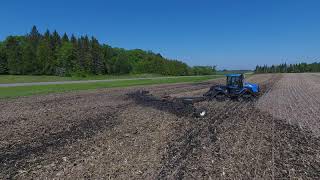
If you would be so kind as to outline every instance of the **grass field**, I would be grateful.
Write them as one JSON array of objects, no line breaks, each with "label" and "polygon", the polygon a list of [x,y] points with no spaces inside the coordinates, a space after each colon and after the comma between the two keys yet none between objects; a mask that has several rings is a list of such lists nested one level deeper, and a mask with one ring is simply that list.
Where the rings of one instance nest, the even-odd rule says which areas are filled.
[{"label": "grass field", "polygon": [[70,77],[50,76],[42,76],[22,75],[0,75],[0,84],[5,84],[20,83],[39,82],[49,82],[64,81],[68,81],[87,80],[95,80],[114,79],[118,79],[137,78],[145,78],[158,77],[162,77],[162,75],[154,74],[133,74],[131,75],[94,75],[86,77]]},{"label": "grass field", "polygon": [[[0,84],[8,84],[21,83],[42,82],[51,82],[68,81],[89,80],[98,80],[115,79],[119,79],[138,78],[142,78],[163,77],[173,77],[171,76],[165,76],[157,74],[130,74],[128,75],[93,75],[85,77],[70,77],[50,76],[45,76],[25,75],[0,75]],[[237,73],[239,72],[228,71],[226,72],[217,72],[216,75],[224,75],[230,73]],[[247,72],[244,74],[248,75],[252,74],[252,72]]]},{"label": "grass field", "polygon": [[[39,85],[31,86],[9,87],[0,87],[0,98],[12,98],[22,96],[28,96],[32,95],[41,94],[55,93],[72,91],[83,90],[97,89],[101,88],[122,87],[136,86],[145,85],[160,84],[171,83],[194,82],[200,82],[218,78],[223,76],[213,75],[215,76],[184,77],[172,78],[154,79],[132,80],[125,80],[109,82],[82,83],[78,84],[71,84],[49,85]],[[30,80],[31,77],[26,77]]]}]

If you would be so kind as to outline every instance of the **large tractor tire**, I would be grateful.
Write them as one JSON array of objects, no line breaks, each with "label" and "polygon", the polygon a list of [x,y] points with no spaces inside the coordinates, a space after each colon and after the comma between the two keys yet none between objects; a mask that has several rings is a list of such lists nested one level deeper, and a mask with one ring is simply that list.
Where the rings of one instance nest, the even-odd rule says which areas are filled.
[{"label": "large tractor tire", "polygon": [[254,96],[250,91],[249,93],[248,91],[244,93],[240,96],[238,98],[240,102],[249,102],[254,100]]},{"label": "large tractor tire", "polygon": [[215,95],[215,99],[220,102],[225,101],[227,98],[225,94],[223,93],[219,93]]}]

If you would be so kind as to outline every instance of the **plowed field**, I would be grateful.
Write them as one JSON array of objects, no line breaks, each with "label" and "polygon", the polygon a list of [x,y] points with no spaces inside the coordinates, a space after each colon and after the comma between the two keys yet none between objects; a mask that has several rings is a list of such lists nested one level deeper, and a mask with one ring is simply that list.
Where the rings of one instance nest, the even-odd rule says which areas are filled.
[{"label": "plowed field", "polygon": [[286,74],[275,86],[272,91],[261,98],[258,104],[259,108],[270,113],[275,117],[286,120],[291,124],[296,124],[302,128],[307,130],[311,130],[315,135],[320,136],[320,74]]},{"label": "plowed field", "polygon": [[[261,84],[262,94],[258,101],[242,103],[234,101],[214,102],[202,102],[195,105],[199,107],[205,107],[209,109],[209,114],[205,118],[199,119],[172,110],[172,106],[165,105],[158,101],[147,101],[134,99],[126,95],[141,89],[149,90],[156,98],[164,95],[179,96],[200,95],[207,90],[211,85],[224,82],[223,78],[206,83],[149,86],[142,88],[121,88],[82,92],[31,97],[12,100],[0,101],[0,178],[31,179],[57,178],[70,179],[84,178],[95,179],[99,178],[106,179],[265,179],[288,179],[292,178],[313,179],[320,179],[320,140],[317,136],[319,105],[319,86],[318,75],[306,74],[294,74],[274,75],[269,74],[251,76],[248,81]],[[308,113],[298,114],[297,110],[306,111],[306,107]],[[292,103],[288,107],[280,103]]]}]

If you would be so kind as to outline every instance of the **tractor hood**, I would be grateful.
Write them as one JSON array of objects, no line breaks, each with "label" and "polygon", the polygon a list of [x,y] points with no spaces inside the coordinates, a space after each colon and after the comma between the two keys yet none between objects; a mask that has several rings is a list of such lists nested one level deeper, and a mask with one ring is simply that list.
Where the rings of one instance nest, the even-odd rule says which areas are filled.
[{"label": "tractor hood", "polygon": [[245,82],[244,85],[245,88],[249,88],[253,91],[251,92],[258,93],[260,91],[259,86],[258,84],[251,83]]}]

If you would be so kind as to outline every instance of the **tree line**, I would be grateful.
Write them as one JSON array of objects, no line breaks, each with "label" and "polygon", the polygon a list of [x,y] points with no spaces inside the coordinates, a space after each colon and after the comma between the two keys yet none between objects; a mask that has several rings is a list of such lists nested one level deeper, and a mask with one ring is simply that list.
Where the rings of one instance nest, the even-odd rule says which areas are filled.
[{"label": "tree line", "polygon": [[284,64],[276,65],[267,66],[269,65],[260,66],[256,66],[255,71],[255,73],[293,73],[312,72],[320,72],[320,63],[315,62],[310,64],[306,63],[289,64],[289,65],[285,63]]},{"label": "tree line", "polygon": [[42,34],[38,31],[36,26],[33,26],[31,32],[23,36],[8,36],[2,43],[0,40],[0,74],[31,75],[47,75],[70,76],[80,76],[110,74],[127,74],[132,73],[136,74],[151,73],[165,75],[209,75],[215,73],[215,66],[201,66],[189,67],[187,64],[177,60],[172,60],[164,58],[161,54],[157,54],[150,51],[145,51],[140,49],[128,50],[120,48],[114,48],[106,44],[102,44],[94,37],[83,36],[79,37],[72,35],[69,37],[65,32],[62,36],[56,31],[51,32],[48,30]]}]

